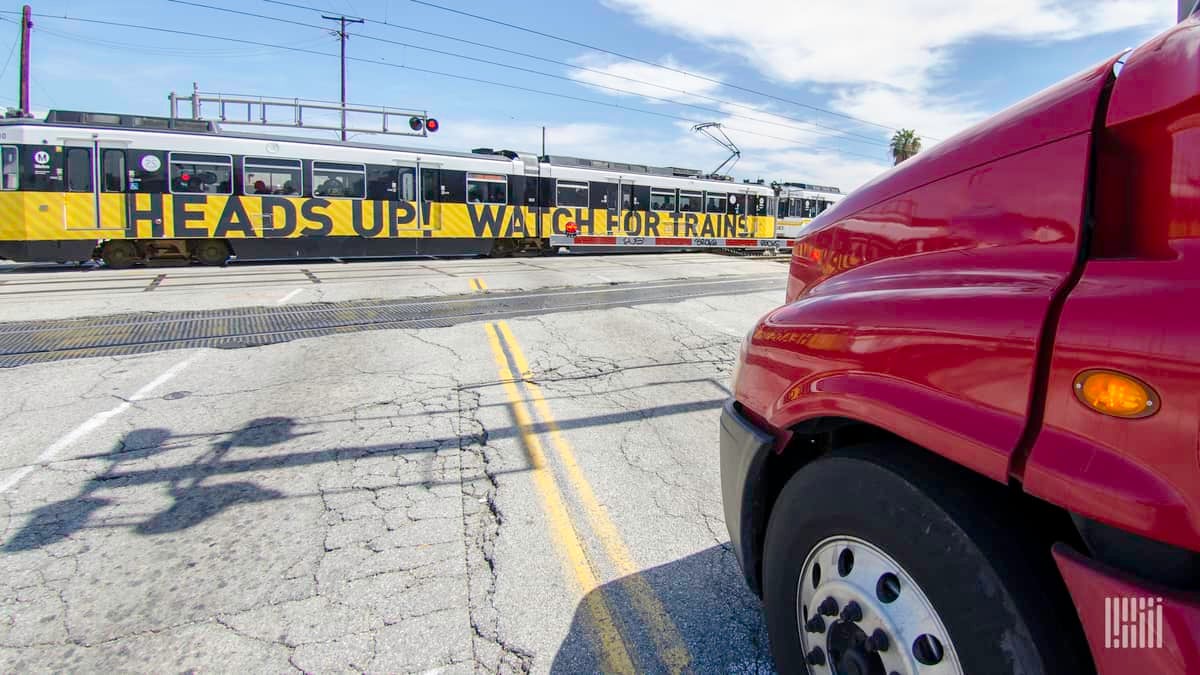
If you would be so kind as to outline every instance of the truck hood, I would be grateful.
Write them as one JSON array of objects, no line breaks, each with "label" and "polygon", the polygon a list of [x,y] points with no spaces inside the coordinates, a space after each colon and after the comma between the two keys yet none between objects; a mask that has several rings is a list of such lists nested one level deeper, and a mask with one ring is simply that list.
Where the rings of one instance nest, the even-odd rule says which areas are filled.
[{"label": "truck hood", "polygon": [[1097,122],[1096,115],[1102,96],[1114,78],[1114,64],[1123,56],[1119,54],[1103,62],[1036,94],[928,149],[866,183],[815,219],[810,229],[815,230],[827,222],[834,222],[880,202],[926,184],[989,162],[1076,134],[1090,131]]}]

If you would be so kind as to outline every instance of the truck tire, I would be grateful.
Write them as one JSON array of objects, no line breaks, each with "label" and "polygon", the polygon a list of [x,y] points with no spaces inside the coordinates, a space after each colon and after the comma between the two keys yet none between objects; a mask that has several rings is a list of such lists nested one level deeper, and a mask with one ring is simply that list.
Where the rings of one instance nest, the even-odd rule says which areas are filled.
[{"label": "truck tire", "polygon": [[137,248],[132,242],[123,240],[114,240],[104,243],[101,253],[101,257],[107,267],[114,269],[126,269],[132,267],[140,258]]},{"label": "truck tire", "polygon": [[838,450],[803,467],[784,487],[771,513],[766,535],[763,563],[765,616],[773,655],[780,672],[906,674],[925,672],[983,674],[1046,674],[1095,672],[1082,629],[1050,554],[1050,541],[1032,534],[1003,487],[915,448],[875,445]]}]

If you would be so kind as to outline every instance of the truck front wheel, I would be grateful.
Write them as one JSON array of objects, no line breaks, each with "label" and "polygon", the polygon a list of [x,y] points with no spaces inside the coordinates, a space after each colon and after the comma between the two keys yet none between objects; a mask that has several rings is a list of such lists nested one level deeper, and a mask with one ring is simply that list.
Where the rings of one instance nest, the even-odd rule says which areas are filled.
[{"label": "truck front wheel", "polygon": [[1009,674],[1084,673],[1094,671],[1079,623],[1052,562],[1048,543],[1026,533],[1035,528],[1021,521],[1003,487],[905,447],[861,446],[833,452],[804,467],[786,483],[770,515],[763,560],[765,615],[773,653],[780,672],[870,675],[932,673]]}]

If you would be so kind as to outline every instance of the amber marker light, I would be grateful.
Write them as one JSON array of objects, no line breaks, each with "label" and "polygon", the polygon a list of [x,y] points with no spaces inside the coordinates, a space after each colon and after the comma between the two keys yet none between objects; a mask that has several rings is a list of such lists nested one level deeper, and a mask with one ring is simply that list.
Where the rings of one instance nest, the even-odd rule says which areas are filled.
[{"label": "amber marker light", "polygon": [[1113,371],[1100,369],[1090,369],[1079,373],[1074,380],[1074,392],[1078,400],[1088,407],[1103,414],[1128,419],[1147,417],[1155,413],[1161,405],[1159,398],[1154,390],[1148,384],[1134,377]]}]

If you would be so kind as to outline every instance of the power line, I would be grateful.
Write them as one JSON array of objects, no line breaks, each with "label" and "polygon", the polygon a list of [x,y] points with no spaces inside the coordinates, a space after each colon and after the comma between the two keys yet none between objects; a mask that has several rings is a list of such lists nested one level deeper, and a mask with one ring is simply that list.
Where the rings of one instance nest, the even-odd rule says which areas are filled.
[{"label": "power line", "polygon": [[2,69],[0,69],[0,80],[6,74],[8,66],[10,65],[12,57],[14,53],[20,38],[14,39],[14,41],[4,65]]},{"label": "power line", "polygon": [[[569,68],[666,90],[702,99],[721,104],[770,115],[809,126],[826,129],[838,135],[861,138],[881,146],[888,145],[878,141],[876,137],[858,133],[812,121],[792,117],[780,113],[766,112],[747,104],[671,87],[662,84],[558,60],[530,53],[418,28],[390,23],[386,20],[372,19],[366,18],[368,22],[382,24],[392,28],[471,45]],[[262,0],[268,3],[312,11],[324,12],[325,10],[282,0]],[[182,4],[195,4],[213,9],[224,9],[190,2],[182,2]],[[637,92],[625,92],[634,95],[642,95]],[[181,2],[181,0],[167,0],[173,2]],[[236,10],[224,10],[241,13]]]},{"label": "power line", "polygon": [[[258,56],[275,53],[275,49],[264,49],[256,51],[250,51],[234,48],[212,50],[208,49],[196,49],[157,47],[138,45],[137,49],[139,53],[152,53],[175,56],[203,56],[217,58],[245,58],[249,56]],[[39,34],[53,37],[77,43],[81,43],[124,50],[128,49],[129,45],[123,43],[85,36],[69,31],[47,29],[45,26],[37,28]],[[325,37],[314,40],[299,42],[300,46],[309,46],[326,41]],[[0,20],[6,20],[1,16]]]},{"label": "power line", "polygon": [[[807,127],[821,125],[799,120],[803,126],[754,117],[689,103],[595,83],[582,82],[575,78],[467,55],[360,33],[357,37],[384,43],[523,72],[635,96],[663,103],[683,106],[719,115],[748,120],[753,122],[797,130],[803,133],[830,136],[836,135]],[[321,26],[274,16],[222,7],[186,0],[167,0],[170,2],[305,27],[321,29]],[[886,148],[888,144],[874,138],[834,129],[837,136],[848,135],[860,137],[844,139]],[[604,72],[548,59],[541,59],[572,68],[608,75]],[[668,87],[661,88],[703,98],[712,98]],[[751,107],[718,99],[711,99],[716,101],[761,112]],[[648,86],[659,86],[654,83],[614,75]],[[780,115],[774,116],[786,119],[795,119]],[[289,3],[278,3],[298,7],[303,7]]]},{"label": "power line", "polygon": [[[704,121],[672,114],[587,98],[451,73],[388,62],[382,59],[347,56],[347,60],[400,69],[542,95],[666,118],[694,124]],[[315,50],[244,39],[114,21],[76,17],[61,17],[52,15],[38,14],[38,18],[73,21],[120,28],[128,28],[168,34],[231,42],[339,59],[339,55]],[[800,139],[782,137],[725,125],[725,129],[754,136],[786,142],[801,148],[827,151],[879,161],[878,157],[826,146],[811,145]],[[19,14],[10,10],[0,10],[0,14]]]},{"label": "power line", "polygon": [[794,100],[734,84],[678,68],[582,42],[540,31],[531,28],[444,6],[425,0],[410,0],[410,2],[502,26],[617,57],[708,81],[718,85],[738,90],[831,115],[892,131],[898,130],[896,126],[879,123]]}]

